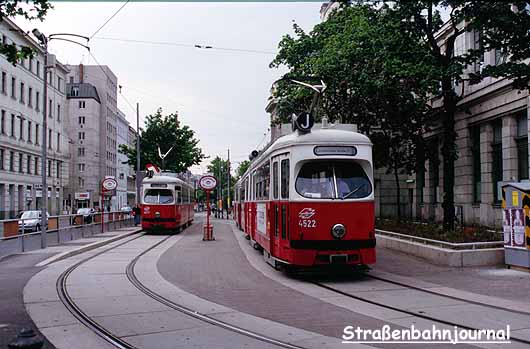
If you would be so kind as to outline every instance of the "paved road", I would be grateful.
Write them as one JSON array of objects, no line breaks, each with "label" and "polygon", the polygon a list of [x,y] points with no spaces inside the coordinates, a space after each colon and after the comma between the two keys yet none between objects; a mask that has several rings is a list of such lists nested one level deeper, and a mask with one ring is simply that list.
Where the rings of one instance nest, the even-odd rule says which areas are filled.
[{"label": "paved road", "polygon": [[[0,348],[6,348],[8,344],[16,337],[18,331],[24,327],[31,328],[37,331],[33,322],[26,312],[23,302],[23,288],[29,279],[42,269],[35,267],[35,264],[53,255],[53,253],[32,253],[9,256],[0,261]],[[54,348],[47,340],[43,349],[50,349]]]}]

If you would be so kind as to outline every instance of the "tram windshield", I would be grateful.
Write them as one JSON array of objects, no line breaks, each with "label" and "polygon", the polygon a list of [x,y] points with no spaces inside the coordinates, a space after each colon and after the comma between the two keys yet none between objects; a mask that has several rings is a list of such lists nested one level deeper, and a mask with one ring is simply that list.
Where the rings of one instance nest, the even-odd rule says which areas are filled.
[{"label": "tram windshield", "polygon": [[372,186],[368,177],[360,164],[352,161],[312,161],[304,164],[301,169],[296,180],[295,186],[298,193],[307,198],[332,199],[355,199],[367,197],[372,192]]},{"label": "tram windshield", "polygon": [[173,203],[173,194],[171,190],[167,189],[149,189],[145,191],[144,199],[144,203],[147,204],[169,204]]}]

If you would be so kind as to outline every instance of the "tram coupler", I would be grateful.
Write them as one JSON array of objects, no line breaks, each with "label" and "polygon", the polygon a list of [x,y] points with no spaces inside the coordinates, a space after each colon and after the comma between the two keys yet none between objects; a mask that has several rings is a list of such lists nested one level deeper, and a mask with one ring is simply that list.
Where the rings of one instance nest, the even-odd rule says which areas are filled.
[{"label": "tram coupler", "polygon": [[204,234],[203,237],[203,241],[212,241],[216,239],[213,236],[213,226],[210,224],[205,224],[203,227]]}]

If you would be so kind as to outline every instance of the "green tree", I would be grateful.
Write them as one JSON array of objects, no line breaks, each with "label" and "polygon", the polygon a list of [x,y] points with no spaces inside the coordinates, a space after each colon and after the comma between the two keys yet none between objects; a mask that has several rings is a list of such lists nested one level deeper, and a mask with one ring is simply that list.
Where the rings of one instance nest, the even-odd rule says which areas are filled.
[{"label": "green tree", "polygon": [[[198,145],[199,141],[195,138],[194,133],[188,126],[179,124],[177,113],[164,115],[161,107],[155,113],[147,116],[146,121],[145,129],[141,129],[140,136],[141,154],[141,161],[140,168],[145,170],[145,166],[149,163],[156,165],[162,168],[162,160],[159,155],[159,147],[163,155],[173,147],[165,159],[163,170],[179,173],[184,171],[191,166],[200,163],[205,157],[201,149]],[[119,151],[128,156],[128,163],[136,168],[136,146],[120,145]]]},{"label": "green tree", "polygon": [[[228,160],[223,160],[217,155],[210,163],[207,167],[209,172],[210,173],[217,178],[218,184],[215,190],[212,192],[213,196],[219,199],[223,198],[224,202],[224,206],[226,204],[228,189],[232,193],[234,185],[236,181],[235,177],[230,176],[230,188],[228,188],[228,174],[229,164]],[[233,196],[232,194],[230,196],[233,200]]]},{"label": "green tree", "polygon": [[[47,11],[53,7],[49,1],[45,0],[35,0],[31,1],[25,0],[6,0],[4,1],[0,1],[0,21],[5,17],[13,17],[20,16],[28,20],[38,20],[42,21],[47,13]],[[15,66],[19,60],[34,56],[34,52],[33,49],[27,46],[23,46],[17,47],[16,43],[6,44],[0,41],[0,54],[3,54],[9,62],[10,62]]]},{"label": "green tree", "polygon": [[239,165],[236,172],[237,174],[236,180],[239,180],[249,168],[251,163],[249,160],[243,160]]},{"label": "green tree", "polygon": [[[530,13],[525,9],[529,2],[521,1],[510,3],[502,1],[465,1],[461,0],[423,1],[400,0],[392,3],[389,7],[389,15],[407,24],[407,33],[413,37],[423,37],[425,51],[411,60],[423,65],[430,66],[430,70],[435,73],[425,77],[431,82],[438,82],[441,91],[436,94],[441,104],[437,111],[443,130],[442,154],[443,160],[443,195],[444,227],[448,229],[454,229],[454,205],[455,161],[458,156],[456,148],[455,116],[461,96],[455,92],[454,84],[467,80],[477,84],[484,76],[508,77],[515,80],[514,88],[528,88],[529,66],[521,61],[530,57],[530,50],[528,46],[530,26]],[[496,49],[511,57],[510,61],[499,65],[486,67],[482,73],[465,76],[466,68],[473,64],[482,64],[482,55],[492,49]],[[475,47],[464,52],[455,52],[455,42],[461,35],[471,31],[477,32],[478,39]],[[440,45],[437,39],[437,34],[443,26],[439,9],[443,9],[449,13],[448,30],[445,37],[445,45]],[[388,59],[392,59],[397,52],[393,50],[388,50]],[[400,54],[399,61],[412,61],[404,57]],[[515,12],[512,5],[517,9]]]},{"label": "green tree", "polygon": [[428,95],[436,89],[435,85],[422,83],[429,72],[428,67],[410,62],[404,65],[388,60],[384,48],[398,46],[409,55],[424,51],[418,38],[403,34],[403,23],[390,17],[386,8],[377,9],[364,5],[348,6],[335,13],[325,22],[318,25],[308,34],[295,24],[295,37],[285,36],[280,43],[280,51],[270,66],[286,65],[290,70],[286,77],[279,82],[276,91],[282,122],[291,114],[307,109],[311,99],[311,91],[289,83],[289,77],[317,77],[325,81],[328,87],[322,96],[316,120],[325,115],[328,119],[349,123],[356,123],[361,132],[372,136],[376,166],[386,168],[388,173],[394,173],[397,190],[396,202],[398,217],[401,217],[399,173],[412,173],[416,165],[416,151],[424,148],[417,144],[424,141],[421,135],[425,130],[431,116],[427,103]]}]

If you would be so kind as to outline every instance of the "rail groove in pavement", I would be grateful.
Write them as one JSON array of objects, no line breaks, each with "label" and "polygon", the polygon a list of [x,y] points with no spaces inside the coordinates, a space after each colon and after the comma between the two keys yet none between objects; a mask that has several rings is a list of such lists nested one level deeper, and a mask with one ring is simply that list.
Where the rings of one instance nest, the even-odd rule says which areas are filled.
[{"label": "rail groove in pavement", "polygon": [[[126,270],[126,274],[129,280],[135,287],[148,296],[156,301],[184,314],[208,323],[245,336],[270,344],[285,348],[294,349],[303,349],[301,347],[256,333],[200,313],[168,299],[153,291],[140,282],[137,278],[134,272],[134,268],[138,260],[144,255],[169,239],[171,235],[166,238],[152,245],[134,258],[127,266]],[[67,284],[67,280],[73,271],[83,264],[94,258],[137,239],[141,238],[145,234],[142,234],[136,237],[99,252],[80,261],[71,266],[60,275],[56,282],[56,289],[61,301],[74,317],[99,336],[114,346],[121,349],[139,349],[109,331],[89,316],[81,309],[77,305],[68,293]]]},{"label": "rail groove in pavement", "polygon": [[[355,299],[364,302],[385,308],[391,310],[403,313],[417,317],[451,326],[455,326],[466,329],[471,330],[481,330],[478,328],[472,327],[464,325],[447,320],[440,319],[438,318],[420,313],[390,305],[380,302],[372,300],[368,298],[358,296],[338,289],[320,282],[314,281],[308,281],[317,286],[349,298]],[[530,345],[530,340],[523,339],[515,337],[511,334],[510,340]],[[400,286],[402,286],[417,290],[417,288],[413,286],[409,287],[410,286],[404,284]],[[419,289],[420,292],[425,290]],[[470,303],[477,304],[474,302],[468,302]]]}]

